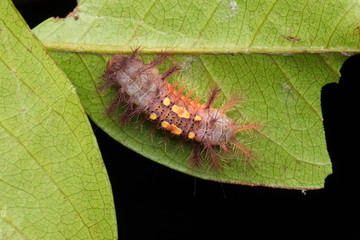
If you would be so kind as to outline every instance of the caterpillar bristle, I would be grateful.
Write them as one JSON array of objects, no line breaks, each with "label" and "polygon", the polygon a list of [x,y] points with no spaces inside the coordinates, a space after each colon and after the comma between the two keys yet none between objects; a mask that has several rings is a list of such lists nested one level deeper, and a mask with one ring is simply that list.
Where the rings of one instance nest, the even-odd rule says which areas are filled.
[{"label": "caterpillar bristle", "polygon": [[211,87],[210,94],[207,101],[205,105],[205,109],[211,109],[209,108],[213,106],[211,105],[213,104],[215,100],[218,96],[220,94],[221,90],[217,85]]}]

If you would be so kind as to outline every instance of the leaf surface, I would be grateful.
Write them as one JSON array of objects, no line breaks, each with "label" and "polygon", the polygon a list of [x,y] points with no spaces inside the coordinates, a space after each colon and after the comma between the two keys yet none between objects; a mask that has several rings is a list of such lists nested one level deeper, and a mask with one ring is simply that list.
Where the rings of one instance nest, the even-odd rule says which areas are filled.
[{"label": "leaf surface", "polygon": [[117,239],[116,219],[110,183],[92,129],[74,88],[66,76],[50,57],[43,46],[31,32],[20,15],[15,9],[10,0],[0,1],[0,143],[0,239]]},{"label": "leaf surface", "polygon": [[[51,54],[66,73],[76,88],[85,110],[94,121],[111,136],[126,146],[153,160],[177,170],[206,179],[243,184],[303,189],[323,188],[325,177],[331,173],[331,164],[326,148],[320,101],[321,89],[325,84],[338,81],[340,67],[347,57],[339,53],[359,52],[359,40],[360,6],[358,1],[298,1],[291,4],[287,1],[157,1],[89,1],[79,1],[79,7],[66,19],[49,19],[33,30],[46,46],[53,50]],[[251,148],[256,151],[256,163],[244,169],[242,159],[229,159],[231,166],[226,167],[223,172],[211,172],[208,168],[191,170],[187,164],[192,145],[187,143],[180,146],[178,140],[171,140],[164,144],[162,135],[158,133],[150,137],[150,126],[146,124],[140,127],[138,121],[125,128],[119,127],[114,118],[106,118],[103,112],[115,93],[109,91],[104,97],[95,91],[107,62],[113,53],[130,53],[130,48],[142,45],[145,63],[153,58],[152,54],[168,48],[175,54],[174,61],[185,62],[182,74],[172,79],[173,82],[180,80],[187,86],[187,90],[194,89],[204,103],[211,83],[219,83],[225,95],[215,106],[220,107],[233,92],[245,91],[248,102],[227,115],[265,123],[262,137],[255,138],[239,136],[240,141],[251,143]],[[162,66],[162,72],[167,66]]]},{"label": "leaf surface", "polygon": [[35,31],[48,48],[79,51],[100,52],[129,52],[129,45],[141,45],[147,52],[157,52],[169,46],[173,52],[186,53],[225,53],[230,52],[243,53],[258,52],[262,53],[329,52],[359,52],[360,26],[360,4],[358,0],[331,0],[309,1],[305,0],[290,2],[285,0],[249,1],[220,0],[198,1],[187,0],[179,1],[172,0],[168,1],[151,0],[135,1],[130,0],[110,1],[81,0],[77,9],[71,16],[78,16],[64,19],[49,19],[41,24]]}]

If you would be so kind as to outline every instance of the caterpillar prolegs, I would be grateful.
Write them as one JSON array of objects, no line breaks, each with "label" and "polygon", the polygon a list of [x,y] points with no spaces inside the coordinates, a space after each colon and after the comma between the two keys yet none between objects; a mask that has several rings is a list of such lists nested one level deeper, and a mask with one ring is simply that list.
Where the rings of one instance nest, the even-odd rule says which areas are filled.
[{"label": "caterpillar prolegs", "polygon": [[181,64],[171,64],[167,71],[161,74],[158,72],[157,66],[168,59],[171,55],[167,52],[163,52],[156,58],[149,63],[145,63],[137,56],[138,50],[136,48],[130,56],[124,55],[114,55],[110,60],[107,65],[105,73],[101,78],[105,79],[99,89],[102,90],[112,87],[116,87],[116,93],[112,102],[107,109],[108,114],[114,112],[117,108],[121,107],[126,110],[118,117],[120,122],[125,124],[133,118],[142,115],[151,122],[154,127],[171,136],[176,136],[186,141],[191,141],[193,145],[193,149],[189,161],[191,167],[200,167],[204,165],[204,157],[213,169],[222,168],[226,161],[222,158],[221,154],[240,154],[246,159],[252,158],[253,154],[243,145],[236,138],[237,133],[260,133],[260,124],[254,123],[241,124],[228,117],[226,113],[230,108],[237,105],[243,99],[239,96],[235,96],[219,109],[211,107],[221,90],[217,85],[212,88],[205,104],[199,104],[199,97],[195,100],[191,100],[190,93],[186,95],[182,94],[183,89],[176,89],[176,84],[172,84],[168,83],[167,79],[174,74],[181,71]]}]

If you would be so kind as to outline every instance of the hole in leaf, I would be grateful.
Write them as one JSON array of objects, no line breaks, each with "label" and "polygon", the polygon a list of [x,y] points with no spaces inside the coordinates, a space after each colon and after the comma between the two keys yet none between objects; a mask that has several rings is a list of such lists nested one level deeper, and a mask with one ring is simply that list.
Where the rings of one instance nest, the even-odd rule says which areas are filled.
[{"label": "hole in leaf", "polygon": [[72,12],[77,5],[77,0],[63,0],[59,1],[39,0],[12,0],[15,6],[23,17],[31,29],[35,27],[42,22],[47,19],[51,17],[58,17],[63,18],[67,16],[71,12]]}]

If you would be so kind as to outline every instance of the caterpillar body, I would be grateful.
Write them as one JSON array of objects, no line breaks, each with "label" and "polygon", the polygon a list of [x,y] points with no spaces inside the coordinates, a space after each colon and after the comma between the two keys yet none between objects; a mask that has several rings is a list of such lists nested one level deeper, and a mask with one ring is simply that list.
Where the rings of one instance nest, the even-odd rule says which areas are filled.
[{"label": "caterpillar body", "polygon": [[236,138],[237,132],[250,133],[259,132],[260,125],[254,123],[240,124],[227,116],[226,113],[232,106],[236,105],[242,100],[239,96],[235,96],[222,107],[216,110],[211,106],[221,90],[216,85],[212,88],[206,104],[199,104],[199,97],[195,100],[191,100],[190,93],[186,95],[181,94],[183,89],[176,90],[176,84],[169,84],[167,80],[171,75],[181,71],[181,64],[171,64],[168,70],[161,74],[158,72],[157,66],[168,59],[171,55],[167,52],[162,52],[159,56],[149,63],[145,63],[137,56],[138,50],[136,48],[130,56],[124,55],[114,55],[110,60],[107,65],[105,73],[101,78],[105,79],[99,89],[103,90],[114,86],[117,90],[113,101],[107,109],[107,113],[113,113],[119,106],[126,109],[118,118],[124,125],[133,118],[142,115],[153,123],[155,128],[169,134],[193,143],[193,149],[189,161],[190,165],[199,167],[204,165],[203,156],[208,159],[212,169],[221,168],[226,162],[219,153],[232,153],[236,154],[240,153],[247,159],[253,156]]}]

